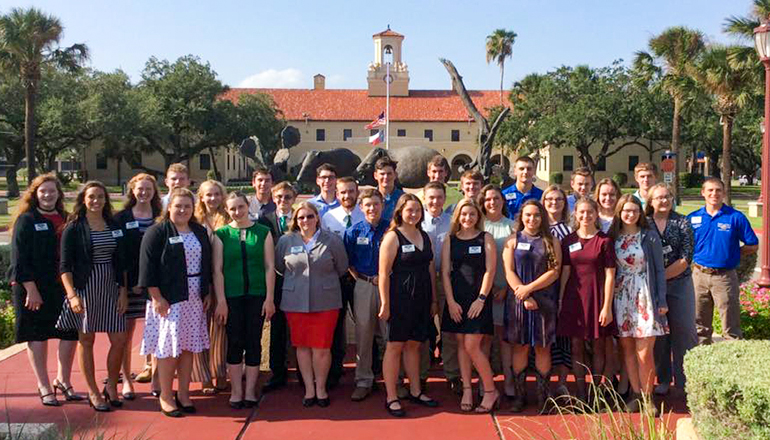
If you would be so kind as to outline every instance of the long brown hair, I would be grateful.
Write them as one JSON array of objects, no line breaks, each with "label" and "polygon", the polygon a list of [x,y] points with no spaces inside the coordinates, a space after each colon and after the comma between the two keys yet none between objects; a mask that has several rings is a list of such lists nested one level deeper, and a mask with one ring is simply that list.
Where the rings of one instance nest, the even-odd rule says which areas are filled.
[{"label": "long brown hair", "polygon": [[615,239],[619,236],[622,229],[622,224],[621,215],[623,207],[626,203],[632,203],[638,206],[639,210],[639,217],[636,224],[642,230],[648,227],[646,218],[641,202],[632,194],[626,194],[620,197],[616,206],[612,225],[608,231],[611,238]]},{"label": "long brown hair", "polygon": [[[186,197],[190,199],[193,205],[195,204],[195,196],[189,189],[185,188],[176,188],[169,193],[167,207],[164,211],[162,216],[158,220],[159,223],[166,220],[170,220],[169,208],[170,208],[175,197]],[[199,223],[194,214],[192,214],[188,223],[200,224]]]},{"label": "long brown hair", "polygon": [[37,176],[20,198],[13,217],[10,223],[14,228],[18,217],[27,212],[37,209],[40,205],[37,196],[37,191],[40,186],[47,182],[54,182],[56,186],[58,194],[58,198],[54,209],[66,220],[68,214],[64,206],[64,193],[62,185],[55,173],[48,173]]},{"label": "long brown hair", "polygon": [[93,180],[85,183],[84,185],[77,195],[73,209],[73,212],[69,215],[68,224],[78,221],[86,216],[85,195],[88,190],[92,188],[98,188],[102,190],[105,196],[105,202],[102,211],[102,216],[105,221],[109,221],[112,220],[113,214],[109,193],[105,185],[99,181]]},{"label": "long brown hair", "polygon": [[403,225],[403,220],[402,213],[407,203],[411,201],[417,202],[420,207],[420,221],[417,222],[416,227],[418,230],[422,230],[422,217],[424,214],[424,209],[422,203],[418,197],[413,194],[405,193],[398,199],[388,231],[392,231]]},{"label": "long brown hair", "polygon": [[[603,185],[610,185],[615,190],[616,199],[619,199],[622,194],[622,192],[620,188],[616,182],[610,178],[602,178],[597,184],[594,189],[594,199],[598,204],[599,200],[600,190]],[[617,207],[617,200],[616,205]]]},{"label": "long brown hair", "polygon": [[525,229],[523,221],[521,218],[523,211],[527,206],[536,206],[541,217],[541,222],[537,232],[537,236],[541,237],[546,251],[547,259],[547,268],[550,269],[557,268],[557,263],[554,248],[555,248],[554,239],[550,231],[550,227],[548,214],[543,205],[538,201],[534,199],[529,199],[522,204],[516,217],[513,228],[514,232],[522,231]]},{"label": "long brown hair", "polygon": [[[579,197],[575,203],[574,207],[575,213],[579,205],[584,204],[589,204],[596,213],[596,218],[594,224],[597,229],[601,232],[601,225],[599,215],[599,207],[598,203],[594,200],[588,197]],[[573,215],[572,220],[572,229],[576,231],[579,229],[579,224],[577,219],[577,215]]]},{"label": "long brown hair", "polygon": [[509,212],[505,198],[503,195],[502,190],[498,185],[492,184],[487,184],[480,190],[479,194],[476,199],[476,202],[484,215],[487,215],[486,209],[484,203],[486,196],[486,192],[491,191],[497,192],[500,197],[502,201],[502,210],[501,210],[503,217],[508,217]]},{"label": "long brown hair", "polygon": [[551,185],[545,189],[541,197],[541,204],[545,205],[545,199],[549,193],[554,192],[558,192],[563,199],[563,206],[561,216],[558,220],[568,225],[570,224],[570,214],[568,205],[567,200],[567,194],[560,186],[556,185]]},{"label": "long brown hair", "polygon": [[481,232],[484,232],[484,223],[485,217],[481,209],[476,202],[470,199],[463,198],[456,206],[451,219],[449,231],[449,235],[456,235],[461,228],[459,221],[460,213],[464,207],[469,206],[477,210],[478,220],[474,228]]},{"label": "long brown hair", "polygon": [[[228,196],[226,188],[221,182],[214,180],[206,180],[200,184],[197,193],[197,201],[195,204],[194,210],[195,216],[200,223],[204,224],[208,224],[208,219],[210,215],[214,221],[211,227],[215,230],[231,221],[226,209],[225,202]],[[210,185],[217,187],[220,192],[222,201],[215,212],[209,212],[207,205],[203,202],[204,187]]]},{"label": "long brown hair", "polygon": [[130,210],[138,203],[133,191],[138,182],[143,180],[147,180],[151,182],[153,187],[154,193],[150,201],[150,204],[153,218],[157,218],[161,213],[163,209],[156,178],[148,173],[139,173],[131,178],[128,182],[128,192],[126,201],[123,208],[125,210]]}]

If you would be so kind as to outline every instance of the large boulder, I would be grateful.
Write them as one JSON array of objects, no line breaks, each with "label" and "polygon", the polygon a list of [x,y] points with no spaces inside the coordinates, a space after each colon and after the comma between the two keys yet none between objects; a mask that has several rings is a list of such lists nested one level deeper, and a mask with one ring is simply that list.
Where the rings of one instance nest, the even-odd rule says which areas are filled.
[{"label": "large boulder", "polygon": [[397,175],[400,186],[407,188],[421,188],[428,183],[427,170],[427,165],[430,160],[439,153],[430,148],[422,146],[413,146],[389,150],[385,150],[381,148],[374,148],[361,162],[356,171],[356,177],[360,184],[365,185],[377,185],[373,178],[374,166],[377,160],[384,156],[388,156],[397,163]]},{"label": "large boulder", "polygon": [[357,168],[361,161],[357,155],[348,149],[340,148],[327,151],[310,150],[303,156],[299,172],[296,179],[300,182],[314,183],[316,178],[316,168],[324,163],[328,163],[335,166],[339,177],[343,177],[354,176]]}]

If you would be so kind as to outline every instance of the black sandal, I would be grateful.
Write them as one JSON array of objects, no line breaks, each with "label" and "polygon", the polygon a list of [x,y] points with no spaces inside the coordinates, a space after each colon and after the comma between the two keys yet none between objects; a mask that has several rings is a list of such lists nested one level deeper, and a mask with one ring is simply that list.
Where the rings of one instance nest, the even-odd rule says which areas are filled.
[{"label": "black sandal", "polygon": [[105,387],[103,390],[103,395],[108,402],[109,402],[110,406],[118,408],[123,406],[123,402],[118,399],[113,400]]},{"label": "black sandal", "polygon": [[392,406],[393,403],[400,403],[400,399],[396,399],[385,403],[386,404],[386,408],[389,414],[394,417],[403,417],[407,414],[406,413],[403,408],[394,409]]},{"label": "black sandal", "polygon": [[54,380],[53,385],[54,389],[60,391],[64,396],[66,401],[80,401],[84,400],[84,397],[75,393],[72,386],[67,387],[62,383],[57,380]]},{"label": "black sandal", "polygon": [[[54,387],[54,391],[44,395],[40,389],[38,389],[38,390],[40,397],[41,403],[45,406],[59,407],[61,404],[56,398],[56,390]],[[50,396],[52,396],[55,398],[53,400],[49,400],[47,401],[44,399]]]},{"label": "black sandal", "polygon": [[[472,412],[474,408],[473,399],[473,393],[471,393],[472,400],[471,403],[460,403],[460,408],[462,412]],[[464,395],[464,391],[469,389],[472,390],[471,386],[465,387],[467,386],[463,386],[462,389]]]},{"label": "black sandal", "polygon": [[[409,393],[408,399],[413,402],[427,407],[434,408],[439,406],[439,402],[429,397],[422,392],[417,396],[415,396]],[[427,399],[422,399],[423,396]]]}]

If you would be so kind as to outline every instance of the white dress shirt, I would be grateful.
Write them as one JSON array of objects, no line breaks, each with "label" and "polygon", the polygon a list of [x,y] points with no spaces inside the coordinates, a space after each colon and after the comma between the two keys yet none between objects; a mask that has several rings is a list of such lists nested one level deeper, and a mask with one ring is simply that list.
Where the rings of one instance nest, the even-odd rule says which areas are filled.
[{"label": "white dress shirt", "polygon": [[344,240],[344,233],[347,228],[347,218],[350,217],[350,226],[365,220],[365,216],[357,203],[349,214],[342,206],[339,206],[329,210],[323,215],[321,225],[322,228],[335,234]]}]

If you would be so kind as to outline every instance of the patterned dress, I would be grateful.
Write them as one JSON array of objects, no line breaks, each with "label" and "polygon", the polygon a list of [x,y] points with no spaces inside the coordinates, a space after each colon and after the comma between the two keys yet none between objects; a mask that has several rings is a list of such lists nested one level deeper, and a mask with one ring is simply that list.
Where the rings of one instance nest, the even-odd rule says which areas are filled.
[{"label": "patterned dress", "polygon": [[147,305],[145,326],[141,354],[152,354],[159,358],[179,357],[183,351],[199,353],[209,348],[209,338],[207,330],[206,316],[204,312],[200,293],[201,245],[193,232],[179,233],[183,240],[187,270],[188,290],[188,299],[171,305],[167,317],[155,313],[150,300]]},{"label": "patterned dress", "polygon": [[641,233],[621,234],[615,242],[615,250],[617,261],[617,268],[613,307],[619,337],[627,337],[640,338],[658,336],[668,333],[668,326],[665,316],[659,316],[655,310],[649,287],[646,261],[641,242]]}]

